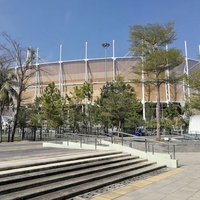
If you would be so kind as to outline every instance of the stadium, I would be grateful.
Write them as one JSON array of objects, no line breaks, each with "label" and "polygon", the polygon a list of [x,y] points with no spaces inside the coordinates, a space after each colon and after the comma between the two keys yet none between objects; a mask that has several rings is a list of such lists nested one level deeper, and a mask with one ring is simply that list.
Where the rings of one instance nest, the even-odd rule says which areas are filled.
[{"label": "stadium", "polygon": [[[49,83],[54,82],[60,90],[62,95],[69,94],[73,91],[74,87],[82,85],[85,81],[89,81],[92,85],[93,89],[93,102],[100,94],[100,90],[107,81],[115,81],[117,76],[119,75],[123,77],[124,81],[132,85],[135,89],[137,97],[141,101],[143,105],[143,109],[145,109],[145,102],[156,102],[156,92],[154,86],[147,86],[144,84],[145,80],[145,76],[141,75],[141,84],[133,84],[132,81],[137,75],[133,73],[133,68],[139,61],[140,63],[140,58],[132,56],[115,57],[114,52],[114,43],[113,46],[113,56],[111,57],[97,58],[88,58],[87,53],[87,44],[86,42],[85,58],[77,60],[70,60],[62,61],[62,44],[60,47],[60,60],[55,62],[38,62],[39,58],[36,56],[36,63],[34,64],[36,71],[35,75],[30,80],[31,85],[24,93],[24,100],[23,104],[26,105],[33,103],[35,98],[41,95],[44,89]],[[181,107],[185,104],[185,99],[186,95],[190,97],[190,92],[189,88],[185,85],[183,81],[181,81],[175,85],[165,84],[161,85],[161,108],[170,103],[178,105]],[[179,75],[184,73],[189,74],[195,70],[196,68],[200,67],[200,64],[198,60],[190,59],[186,56],[184,61],[181,65],[176,67],[174,71],[166,71],[165,76],[169,76],[173,73],[179,74]],[[146,117],[143,115],[144,119]],[[36,55],[38,55],[38,51]]]}]

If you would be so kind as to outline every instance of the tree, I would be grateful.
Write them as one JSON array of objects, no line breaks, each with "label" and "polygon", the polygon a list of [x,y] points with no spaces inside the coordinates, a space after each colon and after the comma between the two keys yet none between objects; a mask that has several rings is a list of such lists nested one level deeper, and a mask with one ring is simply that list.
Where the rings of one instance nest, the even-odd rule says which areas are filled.
[{"label": "tree", "polygon": [[35,110],[28,108],[30,107],[24,106],[22,107],[20,107],[18,119],[18,127],[21,129],[22,133],[22,140],[26,139],[25,138],[26,131],[25,130],[26,127],[29,126],[30,120],[30,118],[34,116],[35,113],[33,111]]},{"label": "tree", "polygon": [[5,109],[5,108],[9,108],[10,105],[13,105],[14,99],[17,98],[17,93],[15,89],[14,88],[16,85],[16,77],[13,73],[11,69],[9,67],[5,67],[3,62],[0,61],[1,62],[0,65],[1,65],[0,70],[0,117],[1,115],[0,120],[0,141],[2,141],[2,116]]},{"label": "tree", "polygon": [[141,115],[140,115],[142,107],[140,102],[136,99],[136,95],[133,87],[132,87],[128,84],[125,83],[122,77],[118,77],[115,82],[107,82],[105,86],[101,89],[101,93],[99,98],[97,99],[95,103],[100,109],[101,110],[100,115],[105,128],[109,126],[117,126],[119,130],[124,127],[125,124],[128,124],[130,126],[137,126],[138,122],[141,121]]},{"label": "tree", "polygon": [[191,101],[189,101],[190,103],[190,107],[193,109],[200,110],[200,70],[198,67],[196,70],[187,77],[188,81],[188,84],[191,89],[191,96],[189,100]]},{"label": "tree", "polygon": [[85,127],[88,128],[88,126],[91,126],[90,121],[90,111],[91,107],[90,105],[92,98],[93,91],[91,83],[87,82],[85,82],[82,86],[78,87],[78,86],[75,87],[73,92],[70,93],[70,95],[67,95],[67,99],[69,104],[69,124],[73,131],[73,132],[81,130],[80,129],[80,124]]},{"label": "tree", "polygon": [[35,67],[33,64],[35,51],[31,48],[26,49],[21,46],[19,42],[7,34],[6,33],[2,33],[3,39],[5,40],[6,44],[1,44],[0,46],[0,50],[4,59],[5,63],[12,63],[12,66],[16,68],[15,72],[16,74],[18,85],[16,90],[18,94],[17,97],[14,102],[13,112],[12,133],[11,141],[14,141],[15,131],[17,126],[17,122],[22,101],[24,100],[23,97],[23,93],[32,83],[30,82],[31,76],[32,78],[35,74]]},{"label": "tree", "polygon": [[46,127],[51,127],[58,128],[58,127],[63,125],[65,117],[64,116],[67,109],[66,103],[66,99],[62,97],[59,89],[57,87],[56,89],[55,83],[50,83],[44,90],[44,92],[41,97],[36,98],[35,103],[35,107],[37,110],[38,114],[34,115],[31,119],[32,125],[36,126],[38,125],[42,125],[42,123],[44,123],[48,126]]},{"label": "tree", "polygon": [[6,33],[2,33],[3,39],[5,40],[6,44],[2,44],[0,45],[0,49],[2,53],[3,56],[6,57],[6,62],[8,62],[12,63],[12,66],[15,67],[15,72],[17,79],[18,84],[16,88],[16,90],[18,94],[16,100],[15,98],[13,113],[12,136],[11,139],[12,143],[14,140],[15,132],[17,125],[19,113],[20,108],[23,100],[24,100],[23,96],[23,92],[30,86],[33,84],[30,82],[31,76],[32,78],[35,74],[35,67],[33,63],[35,56],[35,52],[31,47],[27,49],[23,48],[18,41],[14,39]]},{"label": "tree", "polygon": [[166,108],[165,109],[163,112],[164,119],[165,118],[167,118],[172,120],[173,119],[179,117],[179,113],[177,108],[178,107],[172,104],[171,104]]},{"label": "tree", "polygon": [[165,118],[161,119],[161,126],[166,129],[172,129],[172,127],[181,127],[182,124],[179,123],[183,122],[183,120],[178,111],[178,109],[176,105],[170,104],[169,104],[167,108],[165,108],[163,112],[163,117]]},{"label": "tree", "polygon": [[189,120],[190,116],[194,115],[194,114],[200,110],[200,69],[198,68],[194,70],[189,76],[185,76],[185,81],[190,88],[190,97],[187,96],[186,98],[186,102],[184,108],[183,106],[184,118],[185,129],[189,124]]},{"label": "tree", "polygon": [[145,105],[145,112],[146,122],[150,122],[154,119],[155,119],[156,114],[155,111],[155,103],[151,102],[146,102]]},{"label": "tree", "polygon": [[[161,139],[160,130],[160,89],[162,84],[170,83],[171,84],[176,83],[180,78],[173,76],[165,76],[165,72],[168,70],[172,70],[183,62],[183,57],[180,50],[174,48],[166,49],[166,45],[173,43],[176,38],[174,28],[174,23],[170,22],[165,25],[155,24],[148,24],[144,26],[138,25],[130,27],[130,38],[131,46],[130,50],[134,52],[134,55],[139,56],[143,60],[137,64],[139,65],[134,67],[134,72],[140,75],[145,73],[144,84],[149,85],[154,85],[156,90],[156,96],[157,106],[156,110],[157,130],[157,139]],[[141,78],[136,78],[138,79],[134,79],[134,82],[141,83]]]}]

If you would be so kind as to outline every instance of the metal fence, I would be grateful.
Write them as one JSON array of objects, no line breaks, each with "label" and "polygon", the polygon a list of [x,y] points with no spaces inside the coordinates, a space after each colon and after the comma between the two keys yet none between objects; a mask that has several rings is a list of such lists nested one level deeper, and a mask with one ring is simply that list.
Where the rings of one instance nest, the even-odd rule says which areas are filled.
[{"label": "metal fence", "polygon": [[79,133],[72,133],[68,132],[70,133],[59,134],[55,134],[55,137],[53,137],[48,133],[45,134],[44,141],[49,142],[53,141],[54,142],[67,141],[68,146],[70,142],[80,143],[79,144],[81,149],[84,143],[85,144],[89,144],[94,146],[94,149],[98,149],[99,146],[103,146],[107,145],[102,142],[104,141],[108,141],[115,144],[119,144],[123,146],[128,146],[128,147],[147,152],[151,152],[153,154],[159,153],[163,153],[170,154],[172,159],[176,159],[175,158],[176,145],[172,143],[168,142],[160,142],[153,140],[148,139],[144,137],[137,137],[131,134],[129,134],[121,132],[112,132],[108,134],[103,134],[99,132],[93,132],[93,134]]}]

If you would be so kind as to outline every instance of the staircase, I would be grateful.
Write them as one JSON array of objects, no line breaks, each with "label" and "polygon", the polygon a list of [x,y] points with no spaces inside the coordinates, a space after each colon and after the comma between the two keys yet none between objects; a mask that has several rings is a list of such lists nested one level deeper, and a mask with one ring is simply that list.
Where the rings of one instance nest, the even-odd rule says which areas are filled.
[{"label": "staircase", "polygon": [[68,199],[87,192],[112,184],[128,178],[136,176],[165,167],[164,165],[159,165],[153,162],[149,162],[148,160],[139,158],[139,157],[117,151],[104,151],[100,152],[96,151],[95,152],[74,156],[64,159],[58,159],[49,161],[26,164],[10,168],[8,167],[0,170],[0,199],[4,200],[23,199],[41,200],[64,199]]}]

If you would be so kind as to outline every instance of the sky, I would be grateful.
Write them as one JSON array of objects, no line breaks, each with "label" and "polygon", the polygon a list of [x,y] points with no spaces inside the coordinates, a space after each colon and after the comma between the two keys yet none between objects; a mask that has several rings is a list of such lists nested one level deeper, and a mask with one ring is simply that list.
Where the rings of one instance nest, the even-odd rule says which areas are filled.
[{"label": "sky", "polygon": [[[130,26],[151,24],[158,23],[163,25],[171,21],[175,23],[174,27],[176,32],[177,39],[172,46],[182,51],[185,56],[185,40],[187,44],[187,54],[189,58],[196,59],[199,53],[200,37],[200,0],[0,0],[0,32],[5,32],[18,41],[22,46],[26,47],[30,46],[35,49],[39,48],[39,56],[46,62],[52,62],[60,60],[60,45],[62,45],[62,60],[85,59],[85,47],[87,41],[87,58],[95,58],[112,57],[113,53],[113,49],[112,45],[114,40],[115,57],[122,57],[132,54],[128,53],[131,44],[129,43]],[[110,47],[105,50],[102,46],[103,43],[109,43]]]}]

